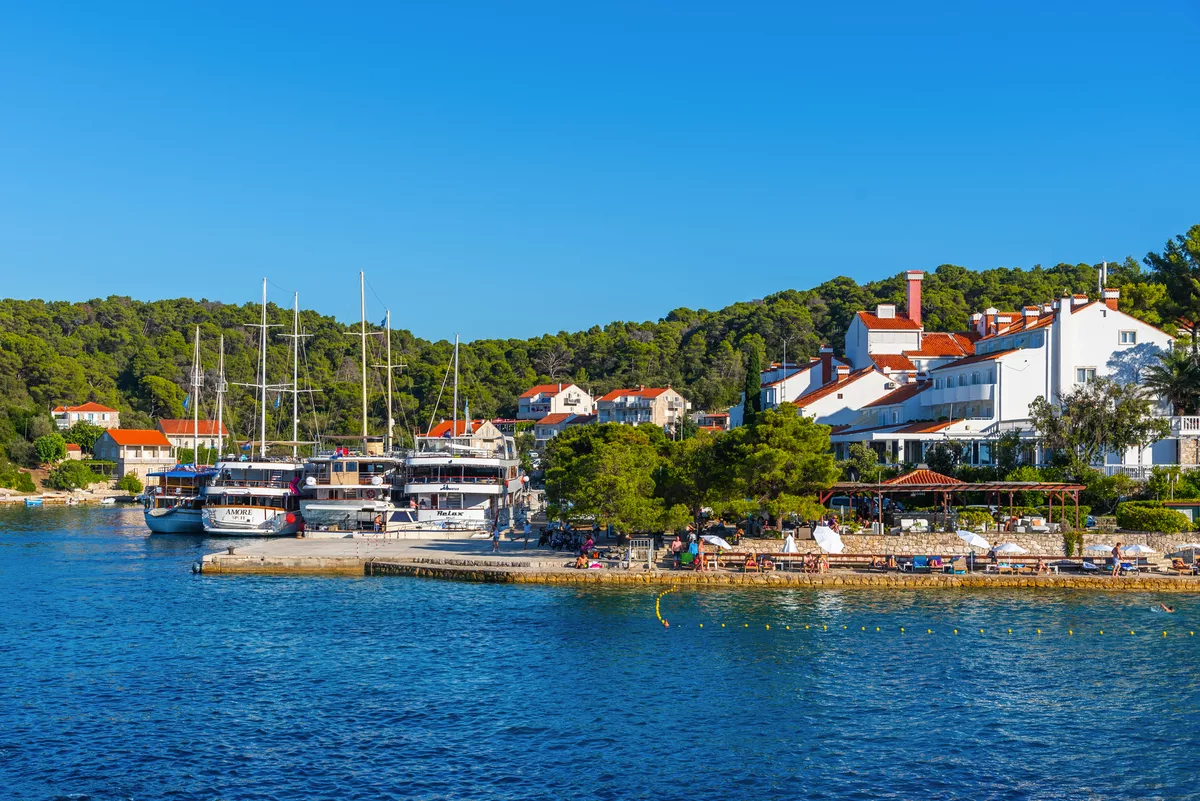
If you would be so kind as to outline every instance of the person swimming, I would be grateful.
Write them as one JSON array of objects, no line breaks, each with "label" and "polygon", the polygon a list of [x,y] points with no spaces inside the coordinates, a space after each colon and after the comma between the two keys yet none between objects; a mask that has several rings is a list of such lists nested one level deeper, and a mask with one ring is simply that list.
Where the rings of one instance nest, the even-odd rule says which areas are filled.
[{"label": "person swimming", "polygon": [[1160,602],[1156,611],[1161,611],[1169,613],[1175,612],[1174,607],[1168,606],[1164,603]]}]

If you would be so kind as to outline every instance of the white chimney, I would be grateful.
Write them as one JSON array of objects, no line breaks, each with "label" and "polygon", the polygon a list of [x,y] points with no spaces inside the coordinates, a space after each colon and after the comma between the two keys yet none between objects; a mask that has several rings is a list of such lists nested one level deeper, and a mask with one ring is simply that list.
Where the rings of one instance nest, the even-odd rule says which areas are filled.
[{"label": "white chimney", "polygon": [[895,304],[878,304],[876,310],[876,317],[883,319],[888,319],[895,318],[896,314],[896,308]]}]

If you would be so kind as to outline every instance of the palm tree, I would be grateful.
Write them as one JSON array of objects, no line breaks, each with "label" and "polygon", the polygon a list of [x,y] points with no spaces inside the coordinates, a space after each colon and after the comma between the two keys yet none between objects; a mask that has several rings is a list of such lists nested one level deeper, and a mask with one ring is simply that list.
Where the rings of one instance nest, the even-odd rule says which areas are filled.
[{"label": "palm tree", "polygon": [[1169,402],[1177,415],[1186,415],[1195,414],[1200,404],[1200,359],[1183,349],[1176,349],[1160,354],[1159,363],[1151,366],[1143,373],[1142,382],[1147,389]]}]

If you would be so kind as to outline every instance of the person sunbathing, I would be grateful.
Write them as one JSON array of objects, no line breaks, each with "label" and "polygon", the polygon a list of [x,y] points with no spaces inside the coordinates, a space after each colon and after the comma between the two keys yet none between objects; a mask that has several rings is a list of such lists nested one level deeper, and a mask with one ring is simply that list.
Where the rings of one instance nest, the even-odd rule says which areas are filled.
[{"label": "person sunbathing", "polygon": [[577,556],[573,567],[577,569],[588,569],[588,560],[586,555],[580,552]]}]

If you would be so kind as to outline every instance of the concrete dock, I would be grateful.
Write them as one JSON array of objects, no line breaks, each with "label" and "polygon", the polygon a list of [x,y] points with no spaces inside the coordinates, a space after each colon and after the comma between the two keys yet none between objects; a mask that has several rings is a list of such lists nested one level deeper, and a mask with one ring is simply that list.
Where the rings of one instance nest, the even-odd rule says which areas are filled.
[{"label": "concrete dock", "polygon": [[1024,588],[1119,591],[1200,593],[1200,578],[1181,577],[1149,572],[1115,579],[1108,576],[1058,575],[1036,576],[1025,575],[877,573],[845,569],[817,575],[792,572],[744,573],[737,569],[706,572],[663,569],[648,570],[644,564],[625,569],[614,564],[604,569],[578,570],[571,568],[572,554],[523,546],[520,540],[503,542],[499,553],[492,553],[490,540],[427,540],[299,539],[282,538],[266,540],[205,556],[198,569],[205,575],[230,575],[245,574],[290,575],[401,576],[477,582],[570,585],[647,585],[736,586],[774,588],[818,587],[895,589],[944,588]]}]

